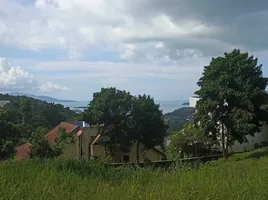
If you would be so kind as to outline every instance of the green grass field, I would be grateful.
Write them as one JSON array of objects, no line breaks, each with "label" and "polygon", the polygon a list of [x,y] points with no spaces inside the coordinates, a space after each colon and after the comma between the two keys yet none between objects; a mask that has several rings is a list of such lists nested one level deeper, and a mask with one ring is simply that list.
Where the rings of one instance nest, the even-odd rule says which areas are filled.
[{"label": "green grass field", "polygon": [[120,168],[122,169],[109,168],[86,161],[66,160],[50,160],[42,161],[32,160],[19,163],[14,161],[0,162],[0,199],[6,200],[13,199],[30,199],[34,200],[43,199],[78,199],[107,200],[111,199],[118,200],[138,199],[153,200],[181,200],[185,199],[189,200],[208,199],[206,200],[226,199],[231,200],[240,199],[257,200],[268,199],[268,147],[255,151],[232,156],[227,163],[220,160],[204,165],[197,169],[183,168],[179,167],[169,172],[158,171],[146,168],[140,169]]}]

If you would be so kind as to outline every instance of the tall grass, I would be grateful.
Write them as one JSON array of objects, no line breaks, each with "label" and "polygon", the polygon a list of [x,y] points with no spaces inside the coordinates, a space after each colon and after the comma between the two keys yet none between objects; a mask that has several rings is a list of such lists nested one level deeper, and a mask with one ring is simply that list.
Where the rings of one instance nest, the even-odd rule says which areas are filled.
[{"label": "tall grass", "polygon": [[[89,199],[96,200],[100,199],[107,200],[125,200],[132,199],[159,200],[172,199],[181,200],[185,199],[189,200],[208,199],[214,200],[219,199],[247,199],[251,200],[258,199],[268,199],[268,166],[267,149],[264,151],[258,151],[234,156],[226,163],[219,161],[214,162],[208,165],[203,165],[197,169],[178,167],[171,171],[167,172],[145,168],[132,169],[127,167],[121,168],[109,168],[102,165],[83,160],[31,160],[22,162],[8,161],[0,163],[0,199],[6,200],[13,199],[31,199],[35,200],[42,199]],[[256,153],[261,156],[252,158]]]}]

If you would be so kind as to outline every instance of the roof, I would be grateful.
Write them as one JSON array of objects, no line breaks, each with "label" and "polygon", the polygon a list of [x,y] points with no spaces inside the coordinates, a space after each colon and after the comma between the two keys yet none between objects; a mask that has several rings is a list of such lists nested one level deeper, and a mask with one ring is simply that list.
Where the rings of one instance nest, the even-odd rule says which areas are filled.
[{"label": "roof", "polygon": [[73,133],[75,131],[79,129],[79,126],[74,125],[66,122],[61,122],[61,123],[49,132],[46,134],[47,138],[51,144],[55,143],[55,141],[59,134],[59,129],[60,127],[64,128],[67,134]]},{"label": "roof", "polygon": [[30,149],[31,145],[30,143],[26,143],[24,144],[19,146],[15,149],[16,151],[16,160],[20,160],[29,159],[30,157]]}]

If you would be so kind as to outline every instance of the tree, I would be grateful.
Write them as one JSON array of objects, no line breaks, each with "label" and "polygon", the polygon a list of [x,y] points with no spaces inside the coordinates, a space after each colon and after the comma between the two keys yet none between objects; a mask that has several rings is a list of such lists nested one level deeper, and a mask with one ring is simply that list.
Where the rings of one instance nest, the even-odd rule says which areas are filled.
[{"label": "tree", "polygon": [[264,108],[264,105],[267,101],[267,95],[265,91],[266,81],[262,75],[262,65],[258,65],[258,59],[248,55],[248,53],[241,53],[240,50],[235,49],[230,53],[225,53],[224,57],[212,58],[209,66],[205,66],[204,69],[203,76],[199,79],[198,86],[201,88],[195,92],[201,98],[197,104],[197,111],[195,121],[199,123],[204,130],[207,136],[211,136],[214,141],[218,141],[221,145],[224,159],[228,160],[228,147],[236,140],[241,143],[246,141],[246,135],[254,136],[254,133],[259,132],[264,121],[267,121],[267,109]]},{"label": "tree", "polygon": [[74,135],[70,134],[67,134],[64,128],[59,128],[59,134],[55,141],[56,142],[55,144],[51,144],[45,136],[45,134],[47,130],[45,128],[41,127],[33,134],[31,141],[32,142],[30,154],[31,158],[52,158],[60,156],[63,152],[64,148],[69,144],[74,142]]},{"label": "tree", "polygon": [[35,139],[31,146],[30,157],[33,158],[42,158],[40,159],[47,158],[53,158],[59,156],[62,152],[62,150],[56,145],[50,143],[46,137],[38,137],[40,138],[35,138]]},{"label": "tree", "polygon": [[20,132],[16,127],[15,125],[9,122],[3,121],[5,120],[0,120],[0,160],[4,160],[12,157],[15,152],[15,146],[18,142],[20,138]]},{"label": "tree", "polygon": [[167,148],[168,153],[171,157],[175,158],[179,157],[182,158],[185,156],[189,157],[194,156],[202,156],[209,152],[210,151],[212,146],[213,146],[213,142],[207,137],[205,136],[204,132],[201,127],[196,125],[193,123],[188,123],[184,125],[183,129],[173,133],[171,137],[171,141],[168,147]]},{"label": "tree", "polygon": [[109,150],[112,155],[116,149],[121,148],[125,149],[130,145],[130,140],[128,132],[132,122],[131,113],[133,96],[129,92],[118,90],[115,88],[102,88],[101,91],[93,94],[93,100],[90,102],[89,107],[85,110],[83,118],[86,121],[96,125],[103,125],[101,131],[102,136],[102,141]]},{"label": "tree", "polygon": [[151,146],[162,145],[164,141],[164,139],[167,135],[167,130],[168,126],[164,124],[164,117],[162,112],[159,108],[159,104],[155,104],[154,99],[149,96],[145,95],[139,95],[136,97],[134,97],[133,101],[132,116],[134,123],[133,132],[131,138],[137,141],[137,161],[139,161],[139,152],[140,142],[151,145]]},{"label": "tree", "polygon": [[131,146],[133,141],[138,141],[138,149],[139,147],[139,141],[141,141],[152,146],[159,145],[163,143],[167,128],[164,123],[164,118],[162,113],[159,109],[159,105],[156,105],[151,97],[146,95],[134,97],[129,92],[118,90],[115,88],[102,88],[101,91],[94,94],[93,99],[90,103],[88,109],[85,110],[84,115],[84,120],[92,124],[103,125],[101,131],[102,137],[102,141],[112,154],[116,149],[120,148],[128,151]]}]

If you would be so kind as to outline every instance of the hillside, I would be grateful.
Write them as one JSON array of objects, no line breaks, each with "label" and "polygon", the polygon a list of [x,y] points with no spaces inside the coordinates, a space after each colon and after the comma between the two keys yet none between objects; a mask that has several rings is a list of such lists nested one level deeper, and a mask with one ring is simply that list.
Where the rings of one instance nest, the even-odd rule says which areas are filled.
[{"label": "hillside", "polygon": [[169,134],[173,132],[181,129],[185,123],[192,119],[192,115],[194,114],[194,108],[186,107],[182,107],[184,108],[177,109],[170,113],[167,113],[164,115],[168,120],[169,127],[168,132]]},{"label": "hillside", "polygon": [[47,96],[43,96],[45,95],[38,96],[31,94],[22,93],[16,92],[11,92],[13,93],[9,93],[9,95],[14,96],[24,96],[40,100],[45,101],[49,103],[58,102],[75,102],[77,101],[69,100],[63,100],[54,98]]},{"label": "hillside", "polygon": [[[31,135],[38,127],[42,127],[47,129],[51,129],[63,121],[68,121],[75,120],[79,119],[79,115],[74,112],[68,108],[64,108],[61,104],[48,103],[40,100],[23,96],[16,96],[6,95],[0,94],[0,100],[9,100],[10,102],[0,109],[0,122],[2,123],[0,126],[0,135],[2,139],[9,138],[8,140],[12,140],[8,137],[7,133],[13,130],[14,134],[17,134],[12,138],[17,142],[12,141],[15,145],[19,140],[19,143],[28,139]],[[1,142],[0,145],[1,148]]]},{"label": "hillside", "polygon": [[20,162],[10,161],[0,162],[0,193],[2,199],[63,199],[67,200],[76,199],[112,200],[139,199],[153,200],[157,199],[170,200],[176,200],[180,199],[195,200],[211,199],[215,200],[230,199],[242,200],[247,199],[268,199],[268,148],[263,149],[244,154],[238,154],[239,160],[230,158],[230,161],[224,163],[220,160],[197,168],[177,167],[170,171],[160,171],[147,168],[139,168],[135,170],[130,168],[122,168],[118,169],[105,167],[105,166],[84,160],[44,160],[42,161],[32,160]]}]

